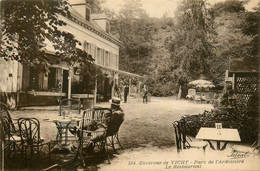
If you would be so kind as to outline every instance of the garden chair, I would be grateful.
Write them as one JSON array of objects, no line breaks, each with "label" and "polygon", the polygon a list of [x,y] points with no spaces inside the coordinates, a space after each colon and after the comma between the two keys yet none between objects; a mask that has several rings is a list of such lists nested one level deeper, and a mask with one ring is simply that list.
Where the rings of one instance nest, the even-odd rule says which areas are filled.
[{"label": "garden chair", "polygon": [[184,117],[182,117],[180,121],[175,121],[173,124],[174,130],[175,128],[175,133],[176,141],[177,151],[178,153],[184,149],[196,148],[198,149],[202,148],[205,153],[206,146],[207,148],[207,143],[203,141],[194,141],[187,135],[186,130],[186,121]]},{"label": "garden chair", "polygon": [[1,102],[0,103],[0,113],[1,117],[5,117],[6,120],[7,118],[9,125],[10,123],[10,133],[12,133],[12,135],[16,135],[19,136],[19,130],[15,125],[13,122],[13,121],[7,109],[7,105]]},{"label": "garden chair", "polygon": [[20,151],[21,150],[20,145],[21,141],[21,137],[13,134],[12,131],[12,125],[10,122],[10,118],[6,116],[1,116],[1,122],[3,130],[3,136],[4,148],[3,148],[5,156],[5,163],[7,167],[11,166],[11,159],[15,159],[17,156],[17,152],[16,150]]},{"label": "garden chair", "polygon": [[104,116],[105,112],[98,111],[94,109],[88,109],[84,111],[82,120],[80,128],[78,129],[79,141],[80,145],[79,143],[78,153],[76,158],[80,157],[83,165],[84,166],[86,165],[84,159],[86,157],[97,157],[97,153],[98,151],[100,155],[105,155],[107,158],[109,163],[110,163],[110,159],[107,151],[107,147],[106,134],[107,128],[105,123],[107,123],[107,118]]},{"label": "garden chair", "polygon": [[29,148],[30,150],[31,156],[32,158],[35,152],[37,154],[37,158],[39,158],[40,152],[45,144],[46,145],[47,145],[49,149],[49,155],[50,153],[50,143],[48,142],[44,142],[44,138],[43,140],[40,136],[40,123],[38,119],[34,118],[19,118],[18,121],[19,128],[21,137],[22,153],[24,156],[25,160],[27,160],[27,152]]},{"label": "garden chair", "polygon": [[59,111],[60,117],[63,113],[64,112],[69,112],[77,114],[80,114],[81,112],[81,103],[79,99],[64,99],[60,101]]},{"label": "garden chair", "polygon": [[249,154],[254,155],[254,156],[259,154],[259,144],[258,146],[257,141],[256,141],[249,147],[238,145],[233,145],[232,147],[232,151],[234,152],[245,153]]},{"label": "garden chair", "polygon": [[188,98],[190,100],[194,100],[194,98],[196,94],[196,90],[194,89],[188,89],[188,95],[185,97]]}]

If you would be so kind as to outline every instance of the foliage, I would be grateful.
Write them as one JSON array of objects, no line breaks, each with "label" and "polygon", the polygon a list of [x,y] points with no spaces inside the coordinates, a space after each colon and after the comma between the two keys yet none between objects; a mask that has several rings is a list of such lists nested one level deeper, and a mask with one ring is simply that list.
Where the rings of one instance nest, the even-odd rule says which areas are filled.
[{"label": "foliage", "polygon": [[225,72],[228,68],[229,59],[234,58],[247,58],[248,63],[245,65],[251,65],[251,63],[257,61],[256,57],[258,36],[256,32],[249,33],[249,31],[254,31],[258,22],[256,18],[257,13],[253,12],[245,12],[244,1],[227,1],[223,2],[219,2],[212,7],[211,11],[214,15],[214,30],[216,31],[217,35],[212,43],[214,47],[213,52],[216,56],[211,60],[209,61],[210,71],[211,74],[209,78],[217,85],[223,82]]},{"label": "foliage", "polygon": [[91,10],[91,13],[101,13],[103,10],[101,4],[104,3],[105,0],[87,0],[86,3],[90,6]]},{"label": "foliage", "polygon": [[94,92],[96,82],[99,78],[104,77],[104,75],[101,70],[93,65],[84,65],[80,67],[80,79],[81,77],[78,87],[78,91],[81,91],[81,93],[86,93],[93,94]]},{"label": "foliage", "polygon": [[90,64],[93,60],[87,53],[78,48],[81,43],[77,41],[72,34],[60,30],[59,27],[67,25],[59,17],[59,15],[70,16],[69,5],[66,0],[53,1],[47,0],[36,0],[32,1],[20,0],[15,0],[9,1],[5,0],[1,2],[2,15],[1,31],[2,35],[1,44],[1,57],[3,57],[7,60],[15,60],[23,64],[28,64],[38,69],[39,70],[48,71],[49,61],[48,54],[46,51],[46,46],[48,42],[51,42],[56,51],[56,55],[63,61],[67,61],[68,65],[72,65],[77,62]]},{"label": "foliage", "polygon": [[[153,83],[152,87],[158,87],[154,94],[159,95],[171,95],[177,93],[180,85],[185,88],[189,81],[200,78],[205,75],[209,74],[208,60],[212,58],[213,54],[212,51],[211,38],[213,34],[212,25],[212,20],[206,6],[205,1],[201,0],[200,1],[184,0],[178,7],[174,20],[165,17],[161,19],[161,25],[156,28],[156,34],[158,34],[158,38],[154,37],[154,46],[156,47],[153,52],[153,58],[152,58],[154,65],[152,71],[151,78]],[[160,41],[161,45],[157,44],[156,41]]]},{"label": "foliage", "polygon": [[238,0],[227,0],[229,1],[220,2],[216,3],[213,8],[214,14],[216,16],[227,12],[230,13],[236,13],[245,12],[245,6],[244,8],[245,2],[246,1]]},{"label": "foliage", "polygon": [[209,111],[204,111],[204,113],[196,115],[187,115],[185,116],[187,123],[187,131],[189,135],[194,136],[198,133],[200,127],[215,127],[215,123],[222,123],[223,128],[233,128],[238,129],[240,136],[242,142],[248,142],[252,143],[257,140],[258,134],[258,120],[259,114],[258,116],[259,106],[259,96],[257,93],[253,95],[249,102],[246,108],[244,104],[241,106],[237,105],[235,100],[237,99],[235,94],[231,89],[221,96],[221,101],[219,106],[213,110]]},{"label": "foliage", "polygon": [[218,110],[210,111],[205,111],[204,113],[196,115],[189,115],[185,116],[187,123],[187,133],[192,136],[196,136],[196,135],[201,127],[215,127],[215,123],[222,123],[223,128],[233,128],[238,129],[240,136],[242,142],[248,142],[252,143],[252,142],[256,141],[258,134],[258,112],[256,111],[244,111],[233,109],[226,109],[228,110],[216,111]]},{"label": "foliage", "polygon": [[[160,96],[164,96],[173,95],[177,93],[180,86],[186,87],[188,82],[197,79],[204,79],[211,80],[216,87],[224,87],[225,72],[228,68],[228,62],[231,57],[241,57],[251,59],[245,61],[255,62],[258,50],[258,20],[259,12],[246,12],[244,7],[247,1],[228,1],[220,2],[211,7],[203,0],[193,1],[195,0],[184,0],[179,6],[173,19],[165,16],[159,19],[148,17],[144,11],[139,0],[128,0],[118,15],[108,10],[105,11],[112,17],[111,32],[119,38],[126,46],[120,49],[120,69],[132,72],[146,75],[148,79],[144,82],[149,86],[149,90],[153,95]],[[181,90],[185,93],[185,89]]]},{"label": "foliage", "polygon": [[152,49],[151,42],[152,42],[152,38],[153,24],[149,21],[149,17],[147,15],[141,7],[141,4],[139,0],[127,0],[119,13],[115,18],[113,22],[114,27],[111,27],[111,31],[116,33],[121,41],[123,42],[124,46],[120,50],[120,59],[119,63],[120,69],[125,70],[131,72],[142,74],[148,74],[147,66],[148,67],[150,63],[149,55]]},{"label": "foliage", "polygon": [[183,76],[184,72],[189,74],[191,79],[198,79],[201,75],[205,75],[208,71],[207,59],[212,58],[212,48],[209,37],[210,38],[212,34],[212,21],[209,14],[208,10],[206,9],[205,2],[202,0],[199,1],[185,0],[179,7],[176,14],[177,18],[177,23],[174,29],[173,38],[170,49],[172,53],[172,63],[171,70],[176,73],[178,73],[176,83],[179,84],[179,79]]}]

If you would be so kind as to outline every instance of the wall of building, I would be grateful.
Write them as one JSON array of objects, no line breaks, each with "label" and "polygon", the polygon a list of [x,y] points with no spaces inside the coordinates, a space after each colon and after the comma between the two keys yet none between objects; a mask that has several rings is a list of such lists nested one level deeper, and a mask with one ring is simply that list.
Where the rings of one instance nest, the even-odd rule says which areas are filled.
[{"label": "wall of building", "polygon": [[[23,106],[30,105],[44,105],[57,104],[57,99],[59,96],[48,97],[42,97],[39,95],[28,94],[27,91],[30,91],[29,83],[30,71],[26,72],[23,72],[23,66],[15,61],[10,61],[6,62],[4,59],[0,59],[0,67],[2,72],[0,75],[0,93],[5,92],[0,95],[2,96],[0,100],[4,98],[9,100],[15,101],[15,105],[17,101]],[[89,44],[89,47],[85,50],[92,55],[96,63],[102,65],[116,69],[118,69],[119,59],[119,46],[89,30],[82,26],[74,22],[63,16],[58,16],[62,19],[67,23],[67,26],[63,26],[59,28],[60,30],[72,33],[78,41],[82,42],[82,49],[86,48],[83,44]],[[48,82],[48,76],[43,76],[42,87],[45,91],[49,91]],[[55,52],[50,42],[46,40],[47,47],[46,48],[47,52]],[[51,66],[53,67],[62,68],[62,70],[66,70],[69,68],[63,63],[56,65]],[[72,76],[72,83],[77,83],[79,80],[79,76]],[[98,59],[98,49],[100,49],[103,56],[102,57],[109,60],[101,60],[101,55]],[[62,76],[58,79],[62,80]]]},{"label": "wall of building", "polygon": [[21,89],[22,81],[21,83],[22,73],[22,65],[20,64],[16,61],[10,61],[12,60],[6,61],[2,58],[0,58],[0,66],[1,70],[0,79],[0,92],[16,92]]},{"label": "wall of building", "polygon": [[96,61],[95,62],[102,65],[106,66],[106,64],[102,64],[97,57],[98,55],[98,49],[101,49],[105,51],[103,52],[109,52],[108,58],[110,58],[109,62],[110,64],[109,68],[110,67],[117,69],[120,67],[118,67],[119,57],[119,46],[105,39],[82,26],[62,16],[60,16],[67,24],[67,26],[64,26],[60,28],[61,30],[69,32],[73,34],[77,40],[81,42],[82,44],[82,50],[85,43],[87,43],[91,45],[93,45],[89,47],[89,52],[93,57]]}]

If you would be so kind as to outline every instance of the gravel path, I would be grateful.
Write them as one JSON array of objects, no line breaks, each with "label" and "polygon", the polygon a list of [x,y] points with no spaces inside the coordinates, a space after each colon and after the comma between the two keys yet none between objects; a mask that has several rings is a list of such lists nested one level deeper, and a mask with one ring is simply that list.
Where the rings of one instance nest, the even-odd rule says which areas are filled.
[{"label": "gravel path", "polygon": [[[121,106],[125,113],[125,120],[120,128],[119,135],[121,143],[125,150],[119,150],[119,154],[113,156],[110,165],[103,161],[100,164],[82,169],[78,168],[74,170],[91,170],[95,169],[102,170],[164,170],[166,166],[165,162],[177,159],[181,159],[177,154],[175,147],[174,131],[172,126],[172,122],[179,119],[183,116],[189,114],[196,114],[201,113],[205,110],[211,110],[213,107],[209,104],[197,104],[184,100],[175,100],[172,98],[152,98],[152,103],[144,104],[136,99],[130,99],[130,103],[122,103]],[[10,112],[13,118],[24,117],[34,117],[39,119],[41,124],[41,136],[47,140],[55,139],[56,133],[56,127],[54,123],[45,121],[45,117],[50,119],[58,114],[58,107],[34,107],[25,110],[13,111]],[[196,156],[196,159],[205,160],[201,150],[193,152],[189,149],[189,155],[185,154],[184,157]],[[110,107],[110,103],[98,103],[97,106]],[[216,154],[215,152],[207,151],[207,154]],[[217,154],[219,156],[224,155],[223,154]]]}]

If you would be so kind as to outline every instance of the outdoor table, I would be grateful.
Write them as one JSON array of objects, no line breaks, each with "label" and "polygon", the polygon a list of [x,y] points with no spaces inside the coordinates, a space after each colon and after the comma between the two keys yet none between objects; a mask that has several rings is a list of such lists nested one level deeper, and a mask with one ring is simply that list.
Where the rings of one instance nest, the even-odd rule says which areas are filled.
[{"label": "outdoor table", "polygon": [[[210,146],[214,151],[215,149],[213,145],[212,145],[211,141],[216,141],[217,143],[217,150],[223,150],[225,149],[228,142],[240,142],[241,140],[237,129],[222,128],[222,129],[213,128],[201,127],[196,137],[196,139],[201,139],[208,142]],[[224,144],[221,149],[220,147],[220,142],[224,142]]]},{"label": "outdoor table", "polygon": [[65,140],[64,142],[66,146],[68,139],[68,130],[70,125],[74,123],[77,123],[75,124],[79,125],[79,123],[82,119],[81,120],[81,116],[76,117],[76,115],[68,117],[63,118],[65,117],[62,116],[59,116],[51,121],[55,123],[58,130],[57,139],[60,137],[58,137],[60,133],[64,132]]},{"label": "outdoor table", "polygon": [[[55,124],[57,128],[57,135],[56,139],[59,143],[54,146],[51,151],[55,153],[54,151],[56,151],[56,153],[60,153],[64,151],[68,151],[68,153],[73,153],[73,144],[68,143],[68,130],[71,124],[75,124],[79,125],[79,123],[82,119],[82,117],[78,114],[71,113],[70,115],[66,117],[62,116],[56,116],[55,118],[51,119],[49,119],[45,118],[44,120],[55,123]],[[62,133],[63,134],[65,139],[62,138],[64,137],[60,137]]]}]

